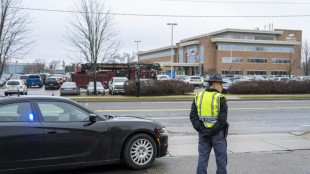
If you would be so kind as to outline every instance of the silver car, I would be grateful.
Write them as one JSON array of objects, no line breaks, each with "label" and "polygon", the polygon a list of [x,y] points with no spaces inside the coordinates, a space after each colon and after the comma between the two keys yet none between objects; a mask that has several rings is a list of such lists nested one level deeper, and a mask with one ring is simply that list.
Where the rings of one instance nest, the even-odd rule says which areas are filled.
[{"label": "silver car", "polygon": [[73,95],[80,95],[80,91],[79,86],[77,86],[75,82],[64,82],[61,87],[60,90],[60,95],[66,95],[64,94]]},{"label": "silver car", "polygon": [[28,88],[27,87],[22,80],[9,80],[9,82],[8,80],[4,89],[5,96],[9,95],[10,94],[19,94],[17,93],[27,95],[28,91]]},{"label": "silver car", "polygon": [[[100,95],[105,95],[105,89],[101,82],[96,82],[96,89],[97,93],[102,94]],[[92,80],[87,86],[87,95],[95,93],[94,92],[94,83]]]}]

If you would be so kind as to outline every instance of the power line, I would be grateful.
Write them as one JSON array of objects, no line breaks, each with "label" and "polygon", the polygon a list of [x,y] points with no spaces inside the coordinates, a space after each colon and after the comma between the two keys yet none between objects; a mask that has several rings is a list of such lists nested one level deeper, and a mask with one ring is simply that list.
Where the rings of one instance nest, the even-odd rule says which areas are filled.
[{"label": "power line", "polygon": [[[239,16],[235,16],[229,15],[221,16],[201,15],[192,15],[194,16],[188,15],[176,15],[156,14],[149,14],[129,13],[102,13],[100,14],[105,14],[119,16],[131,16],[150,17],[165,17],[184,18],[287,18],[306,17],[310,17],[310,14],[292,15],[267,15],[257,16],[253,15]],[[10,7],[12,8],[24,10],[37,11],[52,12],[71,13],[92,13],[90,12],[84,12],[78,11],[64,10],[48,9],[28,8],[14,7]]]},{"label": "power line", "polygon": [[223,1],[207,0],[161,0],[164,1],[178,1],[189,2],[193,2],[210,3],[222,3],[239,4],[268,4],[285,5],[309,5],[310,3],[308,2],[279,2],[271,1],[259,2],[243,1]]}]

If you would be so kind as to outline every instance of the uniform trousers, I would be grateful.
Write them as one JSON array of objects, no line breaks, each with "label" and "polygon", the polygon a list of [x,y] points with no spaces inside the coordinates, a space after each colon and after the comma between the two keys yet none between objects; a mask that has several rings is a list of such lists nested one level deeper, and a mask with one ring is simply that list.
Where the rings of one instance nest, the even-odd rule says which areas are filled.
[{"label": "uniform trousers", "polygon": [[208,142],[199,132],[199,141],[198,150],[199,152],[198,165],[197,169],[196,174],[207,174],[208,163],[210,155],[211,149],[213,148],[215,153],[217,169],[216,174],[227,174],[226,165],[227,167],[227,142],[225,137],[224,136],[224,132],[222,129],[218,134],[214,135]]}]

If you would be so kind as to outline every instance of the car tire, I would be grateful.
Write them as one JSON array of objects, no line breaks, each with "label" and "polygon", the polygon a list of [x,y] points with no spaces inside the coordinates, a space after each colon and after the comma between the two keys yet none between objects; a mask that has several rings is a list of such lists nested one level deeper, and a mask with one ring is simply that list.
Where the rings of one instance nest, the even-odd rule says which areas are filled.
[{"label": "car tire", "polygon": [[157,154],[157,147],[153,138],[146,134],[136,134],[128,139],[125,144],[124,146],[123,153],[123,159],[128,166],[133,169],[139,170],[148,168],[151,166],[155,159]]},{"label": "car tire", "polygon": [[8,96],[8,93],[5,92],[5,96]]},{"label": "car tire", "polygon": [[39,85],[39,88],[42,88],[43,85]]},{"label": "car tire", "polygon": [[111,95],[114,95],[115,94],[113,89],[111,92]]}]

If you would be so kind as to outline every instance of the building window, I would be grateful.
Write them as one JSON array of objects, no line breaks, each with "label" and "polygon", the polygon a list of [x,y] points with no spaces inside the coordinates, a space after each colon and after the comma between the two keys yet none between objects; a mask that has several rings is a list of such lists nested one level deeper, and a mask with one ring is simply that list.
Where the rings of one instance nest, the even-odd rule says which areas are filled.
[{"label": "building window", "polygon": [[183,63],[183,49],[181,49],[180,51],[179,49],[179,54],[178,55],[179,59],[179,63]]},{"label": "building window", "polygon": [[201,45],[200,48],[200,63],[202,63],[203,65],[204,61],[204,45]]},{"label": "building window", "polygon": [[236,51],[250,51],[267,52],[277,52],[292,53],[293,51],[293,47],[278,46],[274,46],[258,45],[232,45],[220,44],[219,46],[219,50]]},{"label": "building window", "polygon": [[275,64],[290,64],[290,60],[288,59],[280,59],[274,58],[273,60],[272,58],[272,63]]},{"label": "building window", "polygon": [[267,59],[265,58],[253,59],[255,58],[249,58],[248,61],[248,63],[267,63]]},{"label": "building window", "polygon": [[232,71],[226,70],[222,70],[222,75],[242,75],[243,74],[242,71]]},{"label": "building window", "polygon": [[238,58],[232,57],[234,58],[226,57],[222,57],[222,63],[242,63],[242,58]]},{"label": "building window", "polygon": [[[147,54],[139,56],[139,60],[142,60],[154,58],[164,57],[171,56],[171,50],[167,50],[169,51],[162,51],[160,52]],[[175,51],[174,49],[172,54],[175,55]]]},{"label": "building window", "polygon": [[274,36],[256,36],[255,35],[254,40],[274,40]]},{"label": "building window", "polygon": [[271,71],[271,75],[287,75],[287,71]]},{"label": "building window", "polygon": [[247,75],[266,75],[266,71],[247,71]]}]

